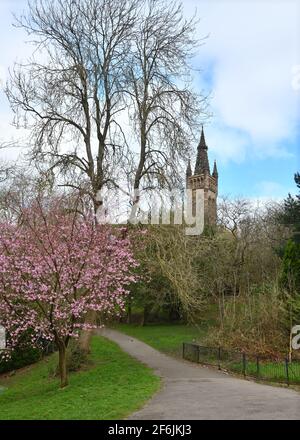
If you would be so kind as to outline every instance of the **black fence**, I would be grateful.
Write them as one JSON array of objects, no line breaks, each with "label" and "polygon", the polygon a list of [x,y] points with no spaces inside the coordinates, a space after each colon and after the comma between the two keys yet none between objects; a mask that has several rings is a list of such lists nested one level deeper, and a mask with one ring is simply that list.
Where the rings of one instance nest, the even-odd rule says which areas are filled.
[{"label": "black fence", "polygon": [[274,360],[266,357],[255,355],[251,355],[232,350],[223,349],[222,347],[207,347],[192,343],[183,343],[183,348],[182,355],[184,359],[201,364],[216,366],[221,370],[225,370],[240,374],[246,377],[252,377],[260,380],[264,380],[272,382],[279,382],[288,384],[300,384],[300,360],[294,360],[290,362],[288,359]]}]

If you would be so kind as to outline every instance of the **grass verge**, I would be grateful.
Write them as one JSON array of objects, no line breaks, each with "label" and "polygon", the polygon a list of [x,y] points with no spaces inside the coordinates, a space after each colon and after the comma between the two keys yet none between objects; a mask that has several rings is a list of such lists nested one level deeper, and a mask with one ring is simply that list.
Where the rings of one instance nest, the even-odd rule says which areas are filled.
[{"label": "grass verge", "polygon": [[89,365],[81,371],[70,374],[70,385],[62,391],[59,387],[59,380],[50,376],[49,372],[53,371],[57,362],[57,355],[55,354],[32,366],[19,371],[13,377],[0,376],[0,386],[5,388],[0,394],[0,420],[104,420],[121,419],[139,408],[159,389],[160,381],[150,369],[138,362],[122,351],[116,344],[101,337],[95,336],[92,340],[92,348]]},{"label": "grass verge", "polygon": [[124,324],[118,324],[114,327],[120,331],[136,338],[146,343],[156,349],[170,355],[178,356],[182,356],[182,342],[188,342],[199,341],[205,334],[205,329],[185,325],[175,324],[154,325],[140,326]]}]

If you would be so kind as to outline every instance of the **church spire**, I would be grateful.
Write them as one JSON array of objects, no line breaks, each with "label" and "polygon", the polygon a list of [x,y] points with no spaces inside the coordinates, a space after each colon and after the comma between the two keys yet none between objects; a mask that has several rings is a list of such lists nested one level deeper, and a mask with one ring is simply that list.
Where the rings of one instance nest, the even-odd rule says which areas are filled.
[{"label": "church spire", "polygon": [[217,179],[218,179],[218,173],[216,161],[214,161],[214,166],[212,176]]},{"label": "church spire", "polygon": [[186,178],[188,178],[192,176],[191,162],[189,158],[187,167],[186,172]]},{"label": "church spire", "polygon": [[208,149],[205,138],[203,126],[202,125],[201,137],[200,142],[198,146],[198,151],[195,169],[195,175],[210,173],[210,169],[209,164],[207,151]]},{"label": "church spire", "polygon": [[207,148],[204,132],[203,126],[202,124],[201,137],[200,142],[199,146],[200,146],[205,149],[208,149],[208,146]]}]

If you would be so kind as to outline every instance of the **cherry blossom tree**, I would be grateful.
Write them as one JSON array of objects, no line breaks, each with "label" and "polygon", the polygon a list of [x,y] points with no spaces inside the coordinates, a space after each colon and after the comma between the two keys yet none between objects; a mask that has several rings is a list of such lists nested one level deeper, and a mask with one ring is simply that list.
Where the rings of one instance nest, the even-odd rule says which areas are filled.
[{"label": "cherry blossom tree", "polygon": [[66,351],[71,338],[77,338],[80,330],[92,327],[84,322],[87,314],[93,312],[99,312],[110,315],[119,314],[123,311],[130,284],[137,281],[133,270],[137,265],[132,253],[130,240],[120,229],[96,224],[91,217],[83,219],[76,214],[62,209],[62,203],[58,202],[43,204],[39,202],[24,211],[22,225],[0,224],[0,325],[4,325],[9,335],[8,342],[10,350],[14,348],[24,333],[30,331],[32,344],[36,345],[41,338],[55,342],[59,353],[59,368],[62,388],[68,384],[66,357]]}]

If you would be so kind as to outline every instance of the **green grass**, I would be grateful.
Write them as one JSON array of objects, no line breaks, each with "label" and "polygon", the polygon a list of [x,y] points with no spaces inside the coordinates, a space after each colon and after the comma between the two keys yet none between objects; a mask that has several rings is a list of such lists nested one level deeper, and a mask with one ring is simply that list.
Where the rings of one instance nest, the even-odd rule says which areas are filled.
[{"label": "green grass", "polygon": [[158,350],[171,355],[181,356],[182,352],[182,342],[191,342],[195,341],[199,342],[205,333],[205,329],[182,325],[174,325],[170,324],[160,325],[154,325],[140,326],[124,324],[117,324],[115,328],[148,344]]},{"label": "green grass", "polygon": [[[219,358],[218,348],[200,348],[199,352],[196,346],[187,346],[185,353],[185,358],[193,362],[197,362],[208,365],[219,366],[223,369],[229,371],[242,375],[244,374],[244,369],[242,357],[242,352],[231,350],[227,351],[221,350],[221,361]],[[247,376],[272,382],[287,382],[286,364],[284,360],[278,361],[273,361],[265,359],[260,359],[258,367],[256,359],[252,356],[246,355],[245,372]],[[289,382],[295,384],[300,383],[300,361],[294,361],[288,365],[289,373]]]},{"label": "green grass", "polygon": [[[283,382],[287,382],[286,366],[284,361],[278,362],[260,362],[258,371],[256,362],[248,361],[246,364],[246,375],[252,377],[268,381]],[[300,362],[292,362],[289,366],[289,382],[297,384],[300,383]],[[230,368],[232,371],[240,373],[243,371],[242,363],[235,363],[230,366]]]},{"label": "green grass", "polygon": [[[148,344],[154,348],[167,354],[178,356],[182,357],[182,342],[193,342],[201,344],[201,339],[207,334],[208,328],[207,322],[197,328],[184,325],[173,325],[169,324],[163,325],[148,325],[144,327],[134,325],[122,324],[117,324],[115,328]],[[286,382],[286,374],[284,361],[280,362],[264,362],[260,361],[259,378],[269,381],[282,382]],[[221,367],[229,371],[240,374],[243,374],[243,368],[242,361],[236,358],[241,358],[241,354],[237,354],[230,359],[222,360]],[[294,362],[289,367],[289,377],[291,383],[300,383],[300,362]],[[200,362],[217,366],[218,364],[217,348],[213,353],[201,352]],[[257,367],[256,362],[248,361],[246,371],[247,376],[257,377]],[[195,360],[192,352],[191,360]]]},{"label": "green grass", "polygon": [[49,372],[54,370],[57,363],[57,355],[55,354],[32,366],[17,372],[15,376],[9,377],[0,376],[0,386],[6,389],[0,393],[0,420],[77,420],[81,419],[88,420],[98,420],[121,419],[139,408],[159,389],[160,381],[151,370],[120,350],[116,344],[100,337],[93,337],[92,342],[92,351],[89,365],[85,370],[70,375],[70,385],[64,389],[60,389],[58,379],[50,376]]}]

